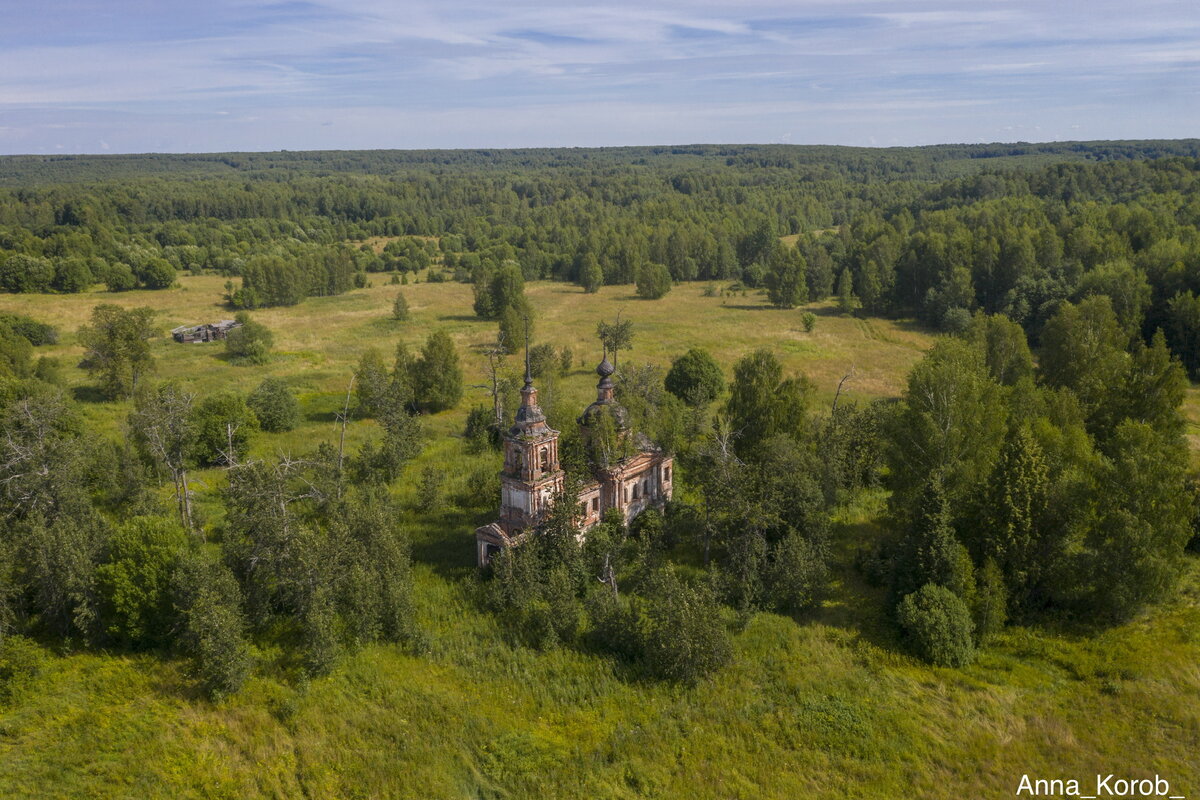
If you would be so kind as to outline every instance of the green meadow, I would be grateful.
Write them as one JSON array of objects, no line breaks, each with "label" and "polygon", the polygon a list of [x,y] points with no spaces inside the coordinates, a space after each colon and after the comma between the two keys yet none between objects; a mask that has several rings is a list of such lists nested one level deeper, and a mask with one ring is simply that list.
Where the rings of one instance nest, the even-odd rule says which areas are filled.
[{"label": "green meadow", "polygon": [[[498,455],[469,453],[461,435],[468,408],[486,403],[483,348],[496,328],[472,315],[470,285],[423,282],[397,287],[373,274],[373,287],[253,313],[275,333],[275,355],[264,367],[233,366],[219,344],[174,344],[168,329],[227,317],[222,277],[182,277],[175,289],[151,292],[0,296],[0,307],[58,325],[63,341],[38,353],[57,356],[91,428],[116,437],[131,406],[94,399],[74,334],[97,302],[153,307],[163,334],[154,344],[158,380],[180,380],[202,396],[225,388],[247,393],[268,375],[283,377],[300,397],[305,421],[291,433],[257,435],[253,454],[298,453],[338,436],[337,418],[355,365],[366,348],[377,347],[388,359],[398,340],[415,349],[437,327],[454,337],[469,389],[459,408],[423,419],[428,443],[396,488],[414,544],[418,622],[429,643],[420,655],[377,644],[347,655],[328,676],[309,680],[286,648],[260,643],[255,674],[241,693],[216,704],[202,698],[180,660],[47,645],[24,653],[29,675],[9,682],[0,702],[0,797],[407,798],[1011,798],[1021,778],[1077,777],[1085,788],[1097,773],[1168,778],[1174,794],[1200,794],[1200,564],[1194,556],[1175,597],[1119,627],[1101,630],[1006,627],[973,665],[960,669],[931,667],[905,653],[886,615],[884,591],[867,585],[852,564],[880,534],[886,496],[868,492],[836,511],[833,590],[818,609],[796,618],[758,612],[734,635],[734,663],[694,687],[644,681],[611,656],[566,648],[541,652],[514,644],[482,604],[474,566],[472,528],[492,517],[498,498],[474,495],[469,475],[500,466]],[[679,284],[662,301],[639,301],[628,286],[607,286],[594,296],[563,282],[533,282],[525,290],[538,315],[534,340],[573,349],[575,366],[543,393],[544,402],[571,416],[592,398],[600,354],[595,325],[620,313],[635,322],[634,346],[620,361],[664,365],[690,347],[706,347],[726,369],[756,347],[774,350],[789,371],[807,373],[826,405],[848,372],[844,396],[860,401],[900,395],[908,371],[933,341],[929,333],[906,321],[841,316],[831,302],[779,311],[756,293],[706,297],[701,284]],[[430,463],[446,471],[448,504],[433,511],[416,506],[415,476]],[[195,474],[207,527],[220,527],[221,469]],[[1186,406],[1193,442],[1200,440],[1200,395],[1192,388]],[[403,324],[388,317],[396,290],[403,290],[413,314]],[[355,447],[376,428],[372,421],[351,421],[346,440]],[[811,334],[800,323],[806,309],[819,316]]]}]

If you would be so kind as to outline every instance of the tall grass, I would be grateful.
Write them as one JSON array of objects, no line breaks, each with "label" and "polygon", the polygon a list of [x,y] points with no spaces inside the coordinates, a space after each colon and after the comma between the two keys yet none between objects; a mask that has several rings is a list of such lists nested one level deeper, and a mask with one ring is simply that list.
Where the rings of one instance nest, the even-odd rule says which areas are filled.
[{"label": "tall grass", "polygon": [[[470,454],[458,437],[469,400],[457,410],[426,419],[430,443],[397,485],[397,497],[414,542],[417,613],[429,647],[417,656],[390,646],[371,646],[345,657],[329,676],[307,682],[280,648],[262,642],[257,673],[242,693],[217,705],[200,698],[182,663],[160,656],[40,650],[40,668],[0,701],[0,797],[625,798],[950,798],[1011,796],[1021,775],[1162,774],[1185,794],[1200,792],[1200,567],[1193,558],[1184,586],[1172,600],[1117,628],[1092,634],[1011,627],[967,669],[934,669],[905,655],[886,618],[881,590],[868,586],[853,566],[855,552],[876,536],[883,495],[861,496],[835,516],[833,590],[820,608],[798,619],[760,612],[735,636],[735,663],[693,689],[635,679],[609,657],[573,649],[536,651],[514,644],[480,601],[474,577],[471,529],[494,513],[494,499],[472,491],[472,476],[498,468],[493,454]],[[798,311],[766,310],[758,298],[705,298],[699,286],[681,285],[660,302],[633,301],[627,287],[607,287],[596,297],[562,284],[532,284],[529,293],[539,311],[539,337],[591,358],[595,323],[621,309],[638,324],[634,349],[621,359],[663,363],[692,346],[707,346],[725,366],[757,346],[772,347],[792,370],[804,369],[828,396],[851,365],[858,371],[849,391],[860,398],[896,394],[930,337],[904,324],[873,319],[868,326],[822,311],[814,334],[803,334]],[[492,326],[471,318],[469,286],[421,283],[405,287],[415,318],[408,324],[387,321],[394,287],[382,286],[256,314],[275,331],[279,352],[264,370],[230,366],[215,347],[156,342],[160,377],[185,380],[203,394],[224,386],[247,392],[268,373],[283,377],[300,392],[306,420],[294,433],[259,436],[255,454],[302,449],[334,433],[333,415],[362,349],[419,343],[434,326],[447,326],[461,348],[468,383],[482,383],[482,357],[470,349],[492,336]],[[97,301],[158,307],[164,327],[219,317],[220,278],[184,278],[176,291],[119,295],[1,297],[0,309],[16,309],[73,331]],[[583,407],[595,386],[588,360],[559,383],[554,402]],[[428,465],[445,471],[444,508],[425,510],[416,503],[417,475]],[[128,405],[86,401],[82,406],[92,427],[115,436]],[[219,525],[220,470],[199,474],[209,525]],[[354,446],[373,432],[374,422],[355,421],[347,434]],[[69,334],[55,350],[71,360],[80,350]],[[68,368],[70,385],[86,386],[86,375]]]}]

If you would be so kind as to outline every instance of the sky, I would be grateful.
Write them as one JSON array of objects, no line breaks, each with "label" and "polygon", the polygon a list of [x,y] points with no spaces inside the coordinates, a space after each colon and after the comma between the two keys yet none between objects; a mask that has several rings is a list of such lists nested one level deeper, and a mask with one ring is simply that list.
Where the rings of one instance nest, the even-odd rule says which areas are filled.
[{"label": "sky", "polygon": [[498,0],[261,2],[257,0],[0,0],[0,153],[200,152],[376,148],[475,148],[710,143],[780,143],[882,146],[974,142],[1200,137],[1200,1],[1110,0],[820,2],[755,0],[601,0],[573,3]]}]

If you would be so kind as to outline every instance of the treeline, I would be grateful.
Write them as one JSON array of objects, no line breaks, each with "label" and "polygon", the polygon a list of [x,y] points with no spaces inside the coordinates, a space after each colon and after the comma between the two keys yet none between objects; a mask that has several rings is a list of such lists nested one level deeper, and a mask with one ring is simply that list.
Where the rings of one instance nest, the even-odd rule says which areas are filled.
[{"label": "treeline", "polygon": [[1196,205],[1198,171],[1194,160],[1170,160],[1090,166],[1061,165],[1034,172],[976,176],[945,184],[927,192],[921,200],[891,215],[876,212],[854,220],[834,235],[804,241],[800,248],[808,255],[810,284],[817,296],[828,283],[828,272],[812,267],[814,261],[833,262],[834,271],[845,271],[866,311],[884,314],[917,314],[948,331],[962,332],[974,310],[1003,314],[1020,323],[1036,342],[1045,323],[1061,303],[1107,294],[1127,335],[1148,339],[1162,328],[1172,348],[1195,374],[1195,299],[1200,290],[1200,206]]},{"label": "treeline", "polygon": [[976,315],[964,337],[941,340],[910,376],[907,391],[883,428],[892,508],[898,536],[863,564],[871,576],[888,584],[902,625],[924,655],[939,663],[960,664],[1008,618],[1025,623],[1050,617],[1088,623],[1122,621],[1172,591],[1182,568],[1185,548],[1195,536],[1196,493],[1180,409],[1188,381],[1159,333],[1148,345],[1127,335],[1107,296],[1094,296],[1076,305],[1064,303],[1045,325],[1036,369],[1020,326],[1002,316]]},{"label": "treeline", "polygon": [[921,178],[942,176],[941,167],[957,170],[968,168],[961,163],[968,160],[1039,156],[1059,161],[1079,160],[1098,161],[1156,158],[1173,155],[1200,157],[1200,139],[937,145],[902,148],[875,148],[809,145],[721,145],[709,144],[592,148],[471,149],[445,150],[290,151],[196,154],[75,155],[7,156],[0,158],[0,184],[16,186],[119,180],[150,176],[271,178],[274,174],[284,179],[309,172],[389,174],[417,167],[438,167],[446,170],[497,167],[507,170],[553,167],[591,168],[649,164],[678,163],[681,157],[743,162],[764,168],[782,166],[791,169],[807,165],[833,168],[850,174],[882,169]]},{"label": "treeline", "polygon": [[[293,429],[301,416],[298,402],[284,381],[268,378],[246,397],[226,390],[200,398],[179,384],[153,382],[154,361],[144,342],[153,330],[150,310],[101,305],[80,333],[103,392],[133,399],[119,439],[110,440],[91,433],[50,359],[34,359],[35,346],[55,337],[29,320],[8,314],[0,322],[0,648],[18,664],[27,637],[51,637],[69,645],[172,652],[188,657],[197,684],[214,696],[236,691],[253,668],[259,642],[295,640],[303,665],[312,675],[326,671],[342,651],[376,640],[421,644],[413,621],[409,542],[388,487],[421,448],[422,432],[406,401],[386,406],[379,434],[351,453],[339,444],[321,443],[309,452],[259,460],[247,458],[254,435]],[[222,524],[203,519],[194,502],[192,470],[217,466],[225,469]],[[435,334],[414,367],[433,357],[443,359],[435,371],[441,376],[457,361],[452,344]],[[264,336],[246,321],[251,341]],[[229,349],[262,350],[237,341]],[[396,383],[412,384],[403,373]]]},{"label": "treeline", "polygon": [[[642,272],[667,267],[671,281],[732,281],[772,289],[772,302],[785,306],[827,296],[847,269],[864,307],[875,313],[920,313],[938,325],[958,325],[975,306],[1040,324],[1047,303],[1078,293],[1083,274],[1112,261],[1129,260],[1157,289],[1157,263],[1172,256],[1193,272],[1195,246],[1185,233],[1195,226],[1196,142],[1170,142],[876,149],[709,146],[596,150],[324,153],[178,157],[184,163],[225,166],[233,174],[147,177],[131,159],[117,160],[116,176],[97,183],[37,185],[34,172],[19,172],[29,183],[0,194],[0,263],[20,257],[10,270],[0,265],[0,286],[10,291],[76,291],[101,281],[111,289],[170,286],[172,269],[244,278],[231,300],[245,307],[285,303],[365,285],[367,272],[439,266],[467,281],[480,269],[515,262],[526,279],[551,278],[592,286],[637,282]],[[374,236],[399,238],[380,253],[358,243]],[[779,237],[801,235],[800,249],[779,245]],[[110,161],[81,159],[79,170]],[[151,172],[159,157],[145,157]]]}]

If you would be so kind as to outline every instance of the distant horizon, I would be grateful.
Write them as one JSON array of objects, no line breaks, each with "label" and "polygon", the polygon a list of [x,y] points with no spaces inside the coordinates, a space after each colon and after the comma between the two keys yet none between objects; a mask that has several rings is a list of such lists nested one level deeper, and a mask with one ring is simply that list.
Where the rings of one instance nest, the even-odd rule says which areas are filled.
[{"label": "distant horizon", "polygon": [[965,0],[747,0],[739,5],[711,0],[600,0],[584,6],[517,0],[499,4],[468,0],[215,0],[200,7],[177,0],[63,0],[11,9],[0,32],[0,154],[121,154],[403,149],[500,149],[635,146],[662,141],[821,143],[854,147],[908,147],[950,143],[1097,141],[1189,138],[1200,134],[1200,15],[1192,1],[1153,0],[1133,6],[1117,0],[1056,4],[1027,0],[982,4]]},{"label": "distant horizon", "polygon": [[686,141],[643,144],[586,145],[423,147],[310,148],[306,149],[281,148],[256,150],[247,150],[104,152],[2,153],[0,158],[63,158],[86,157],[260,155],[278,153],[312,153],[317,152],[340,153],[369,152],[449,152],[567,150],[602,150],[707,147],[756,147],[835,148],[876,150],[897,149],[917,149],[949,147],[1030,146],[1111,143],[1164,142],[1200,142],[1200,136],[1182,137],[1148,137],[1113,139],[1003,140],[980,142],[949,141],[910,145],[856,145],[825,142],[800,143],[784,142]]}]

